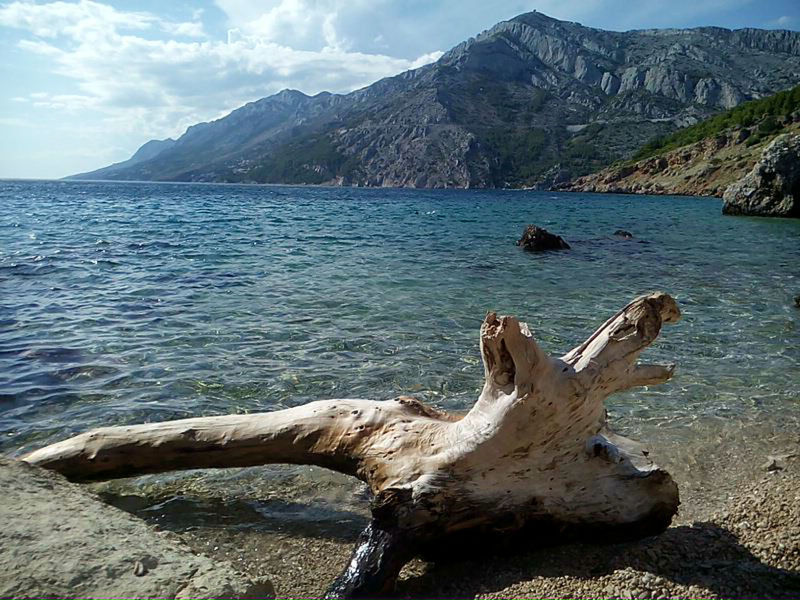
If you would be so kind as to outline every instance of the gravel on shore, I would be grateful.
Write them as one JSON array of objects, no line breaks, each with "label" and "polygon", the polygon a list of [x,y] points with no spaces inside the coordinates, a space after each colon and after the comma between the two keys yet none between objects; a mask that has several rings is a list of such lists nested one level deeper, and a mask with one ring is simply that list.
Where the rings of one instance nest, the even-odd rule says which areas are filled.
[{"label": "gravel on shore", "polygon": [[[691,521],[682,516],[663,534],[634,542],[611,544],[574,543],[543,546],[532,538],[529,549],[508,556],[483,556],[476,547],[475,559],[443,564],[429,564],[417,559],[404,569],[395,595],[399,598],[800,598],[800,461],[790,457],[761,467],[759,477],[742,482],[723,507],[705,518]],[[179,535],[197,551],[231,561],[252,577],[268,577],[274,583],[279,598],[317,598],[347,563],[357,533],[368,517],[364,512],[362,521],[349,522],[322,535],[257,531],[210,525],[190,528]],[[704,512],[689,508],[686,513],[694,515]],[[685,504],[694,500],[684,497]]]}]

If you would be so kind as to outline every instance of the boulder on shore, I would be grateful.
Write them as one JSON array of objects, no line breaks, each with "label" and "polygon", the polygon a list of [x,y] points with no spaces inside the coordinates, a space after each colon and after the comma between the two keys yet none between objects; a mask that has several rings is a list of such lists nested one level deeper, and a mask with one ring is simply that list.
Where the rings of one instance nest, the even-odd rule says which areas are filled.
[{"label": "boulder on shore", "polygon": [[0,598],[158,598],[162,599],[273,598],[274,592],[269,581],[255,582],[234,570],[232,565],[195,554],[181,543],[174,534],[156,531],[134,516],[99,501],[88,491],[55,473],[17,461],[0,458],[0,487],[3,491],[3,500],[0,504],[0,565]]},{"label": "boulder on shore", "polygon": [[569,244],[561,237],[551,233],[544,229],[534,225],[528,225],[523,232],[522,236],[515,244],[521,246],[526,250],[531,251],[544,251],[551,250],[570,249]]},{"label": "boulder on shore", "polygon": [[724,203],[723,214],[736,215],[791,217],[800,218],[800,135],[784,134],[775,138],[764,150],[759,160],[748,174],[728,187],[723,194]]}]

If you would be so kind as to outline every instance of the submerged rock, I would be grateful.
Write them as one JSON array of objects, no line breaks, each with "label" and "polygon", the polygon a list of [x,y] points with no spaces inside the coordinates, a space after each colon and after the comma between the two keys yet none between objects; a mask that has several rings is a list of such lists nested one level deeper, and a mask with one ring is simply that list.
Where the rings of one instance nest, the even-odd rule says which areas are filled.
[{"label": "submerged rock", "polygon": [[569,245],[563,238],[535,225],[528,225],[523,232],[522,236],[515,244],[521,246],[526,250],[531,251],[544,251],[551,250],[570,249]]},{"label": "submerged rock", "polygon": [[800,135],[783,134],[777,137],[765,148],[759,160],[749,173],[726,189],[723,196],[724,201],[723,214],[742,215],[788,217],[800,218]]},{"label": "submerged rock", "polygon": [[93,497],[85,488],[68,482],[61,475],[19,462],[0,458],[0,486],[3,490],[3,500],[0,504],[0,563],[4,566],[0,575],[0,598],[191,598],[196,599],[231,598],[274,598],[274,592],[269,581],[255,582],[234,570],[232,565],[193,553],[172,534],[155,531],[142,521]]},{"label": "submerged rock", "polygon": [[625,230],[619,229],[615,231],[613,235],[627,239],[631,239],[634,237],[632,233]]}]

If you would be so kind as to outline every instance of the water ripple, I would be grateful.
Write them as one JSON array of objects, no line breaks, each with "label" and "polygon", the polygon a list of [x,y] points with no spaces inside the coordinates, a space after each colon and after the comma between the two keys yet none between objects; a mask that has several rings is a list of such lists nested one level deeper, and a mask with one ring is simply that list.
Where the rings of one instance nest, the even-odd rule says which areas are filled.
[{"label": "water ripple", "polygon": [[[556,354],[569,349],[636,294],[660,288],[676,296],[686,316],[649,351],[649,360],[679,363],[678,375],[667,385],[619,395],[608,403],[619,426],[635,434],[662,431],[686,439],[721,422],[768,422],[796,429],[800,381],[800,313],[790,301],[800,290],[800,221],[722,217],[718,200],[488,191],[343,190],[315,188],[43,182],[2,182],[0,194],[0,448],[13,454],[96,425],[271,409],[334,396],[385,398],[404,392],[449,409],[463,409],[472,403],[482,382],[476,334],[487,309],[514,314],[527,321],[545,350]],[[542,225],[564,236],[574,247],[569,253],[524,254],[513,242],[527,223]],[[620,228],[634,232],[632,241],[611,235]]]}]

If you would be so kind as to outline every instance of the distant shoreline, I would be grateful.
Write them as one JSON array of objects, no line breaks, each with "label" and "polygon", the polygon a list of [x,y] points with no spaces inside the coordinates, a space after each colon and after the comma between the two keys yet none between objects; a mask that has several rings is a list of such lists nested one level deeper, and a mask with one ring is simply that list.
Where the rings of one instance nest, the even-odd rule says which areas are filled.
[{"label": "distant shoreline", "polygon": [[516,192],[527,192],[569,194],[626,195],[635,196],[671,196],[693,198],[708,198],[721,199],[721,196],[701,194],[687,194],[666,192],[612,191],[592,191],[504,187],[492,188],[475,187],[471,188],[452,187],[448,188],[424,188],[388,186],[350,186],[323,184],[285,183],[208,182],[190,181],[132,180],[75,179],[67,178],[52,179],[44,178],[0,178],[0,183],[83,183],[169,185],[182,186],[187,185],[256,187],[342,189],[422,191],[426,192],[443,191],[457,191]]}]

